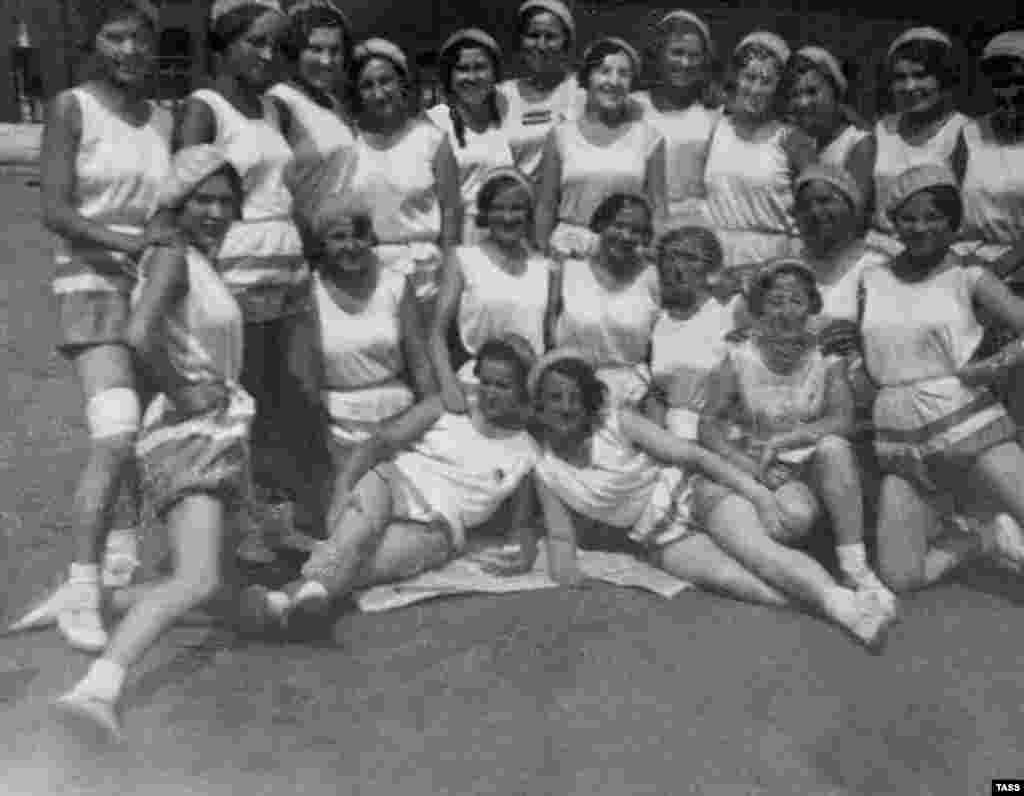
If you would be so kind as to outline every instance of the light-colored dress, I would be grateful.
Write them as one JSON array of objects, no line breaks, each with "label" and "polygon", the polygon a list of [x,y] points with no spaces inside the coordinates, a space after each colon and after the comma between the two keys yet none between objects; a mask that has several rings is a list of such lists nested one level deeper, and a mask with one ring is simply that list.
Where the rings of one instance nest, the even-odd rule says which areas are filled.
[{"label": "light-colored dress", "polygon": [[667,406],[666,427],[679,437],[694,441],[698,439],[699,417],[705,406],[708,379],[728,350],[726,335],[736,327],[743,301],[739,295],[723,303],[713,297],[708,298],[694,315],[681,321],[662,311],[652,332],[651,369],[653,383],[663,396]]},{"label": "light-colored dress", "polygon": [[[243,362],[243,321],[241,309],[207,258],[193,247],[186,252],[189,290],[163,320],[164,349],[175,372],[193,385],[222,384],[227,386],[228,402],[223,408],[182,419],[170,396],[157,394],[146,410],[136,448],[141,464],[144,497],[159,516],[174,506],[182,497],[199,492],[217,496],[239,509],[250,499],[248,435],[256,411],[252,397],[237,383]],[[142,279],[136,289],[136,299],[145,285],[145,258],[142,263]]]},{"label": "light-colored dress", "polygon": [[294,160],[288,176],[288,185],[294,197],[294,212],[307,226],[311,225],[324,199],[342,188],[347,180],[353,164],[355,140],[354,130],[341,116],[337,109],[323,107],[298,88],[287,83],[278,83],[267,93],[284,103],[291,113],[292,121],[290,131]]},{"label": "light-colored dress", "polygon": [[[459,303],[458,326],[461,340],[467,352],[474,356],[486,340],[510,334],[519,335],[529,342],[538,356],[544,351],[544,321],[547,307],[551,265],[548,259],[538,254],[529,255],[522,274],[513,275],[494,262],[486,247],[478,246],[465,246],[456,248],[455,253],[463,278],[463,288]],[[472,359],[460,367],[459,378],[464,384],[473,385],[477,381],[472,371],[476,360]]]},{"label": "light-colored dress", "polygon": [[575,347],[589,357],[598,369],[598,375],[608,388],[608,403],[613,407],[642,400],[650,382],[648,355],[654,327],[661,313],[657,272],[654,266],[646,266],[629,285],[609,290],[598,279],[590,262],[571,258],[563,264],[562,309],[556,325],[555,345]]},{"label": "light-colored dress", "polygon": [[378,241],[377,252],[383,266],[410,277],[417,297],[422,300],[436,296],[438,271],[441,264],[441,253],[438,243],[441,232],[442,215],[434,170],[436,155],[446,137],[445,133],[423,116],[413,120],[398,140],[384,148],[373,147],[364,134],[357,137],[355,149],[355,166],[342,191],[354,210],[370,214]]},{"label": "light-colored dress", "polygon": [[862,129],[853,124],[849,124],[825,147],[818,153],[818,158],[821,163],[845,168],[849,158],[854,148],[870,135],[870,131]]},{"label": "light-colored dress", "polygon": [[631,95],[645,119],[660,132],[666,143],[666,167],[668,202],[668,227],[680,226],[701,221],[704,196],[704,176],[712,135],[721,115],[721,110],[709,108],[700,103],[695,103],[686,109],[671,111],[662,111],[655,106],[647,90]]},{"label": "light-colored dress", "polygon": [[912,167],[931,162],[952,167],[952,157],[962,130],[969,118],[958,112],[954,112],[931,138],[919,145],[908,144],[899,133],[899,114],[891,114],[878,121],[875,128],[877,151],[874,173],[875,187],[875,209],[872,242],[883,247],[894,255],[903,249],[902,244],[896,239],[893,226],[888,216],[888,210],[896,180],[903,172]]},{"label": "light-colored dress", "polygon": [[718,235],[723,245],[725,267],[747,266],[773,258],[799,253],[800,246],[792,213],[794,201],[792,183],[794,175],[783,141],[791,129],[777,122],[763,129],[751,140],[739,136],[730,117],[724,117],[717,126],[710,147],[705,174],[707,219]]},{"label": "light-colored dress", "polygon": [[202,88],[190,96],[208,105],[216,121],[215,145],[221,148],[242,179],[244,190],[242,218],[231,225],[225,237],[218,258],[218,266],[225,282],[238,300],[247,323],[271,321],[308,310],[309,274],[298,229],[292,217],[293,197],[286,183],[286,175],[294,162],[293,152],[281,133],[276,106],[268,97],[263,99],[264,115],[258,119],[248,118],[219,93]]},{"label": "light-colored dress", "polygon": [[427,114],[431,121],[447,134],[458,166],[463,209],[463,244],[470,245],[480,242],[484,232],[477,224],[477,196],[487,173],[494,168],[513,165],[513,157],[507,131],[503,126],[492,126],[479,133],[468,127],[464,128],[464,145],[460,144],[456,135],[449,105],[441,104],[430,109]]},{"label": "light-colored dress", "polygon": [[656,149],[665,140],[656,128],[644,120],[626,122],[624,128],[612,143],[602,146],[591,143],[581,131],[579,121],[566,122],[556,126],[550,134],[559,154],[561,165],[561,183],[559,193],[558,224],[551,237],[551,247],[564,257],[578,257],[590,255],[596,251],[597,237],[590,229],[593,214],[604,199],[615,193],[630,193],[644,195],[650,160]]},{"label": "light-colored dress", "polygon": [[563,122],[578,119],[582,114],[586,101],[586,95],[579,85],[575,76],[571,74],[548,95],[536,101],[529,101],[523,96],[517,78],[501,82],[498,89],[507,104],[507,109],[504,124],[516,167],[531,179],[537,179],[546,137],[552,127]]},{"label": "light-colored dress", "polygon": [[[82,216],[122,233],[139,234],[156,210],[160,191],[170,172],[170,143],[172,120],[169,112],[153,104],[147,124],[134,126],[110,111],[89,91],[77,87],[70,92],[80,106],[81,134],[74,167],[75,175],[73,205]],[[55,242],[56,274],[51,287],[58,300],[63,346],[116,343],[121,340],[130,312],[130,294],[137,278],[135,260],[123,252],[108,251],[94,245],[60,239]]]},{"label": "light-colored dress", "polygon": [[414,404],[414,393],[404,380],[406,367],[401,340],[400,304],[407,284],[405,277],[392,271],[383,271],[373,293],[359,312],[350,312],[340,307],[330,294],[321,276],[314,276],[314,295],[319,323],[323,378],[322,400],[328,412],[332,436],[340,444],[350,446],[366,441],[383,422],[401,413]]},{"label": "light-colored dress", "polygon": [[613,410],[607,412],[589,440],[589,464],[582,467],[565,460],[546,448],[536,466],[536,477],[572,510],[594,521],[623,530],[630,539],[650,548],[662,548],[695,532],[691,477],[681,469],[663,465],[635,446],[622,432],[620,412]]}]

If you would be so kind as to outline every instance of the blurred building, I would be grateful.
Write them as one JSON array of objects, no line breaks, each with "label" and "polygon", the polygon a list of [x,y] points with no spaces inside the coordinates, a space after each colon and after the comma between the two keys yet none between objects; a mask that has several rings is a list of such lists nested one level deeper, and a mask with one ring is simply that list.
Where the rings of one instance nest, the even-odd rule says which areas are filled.
[{"label": "blurred building", "polygon": [[[832,0],[725,0],[714,5],[706,0],[693,2],[638,2],[634,0],[576,0],[580,39],[583,43],[599,34],[614,32],[643,47],[650,42],[653,22],[669,9],[684,6],[703,14],[712,26],[721,51],[726,52],[746,32],[758,27],[777,31],[796,44],[813,42],[828,47],[851,65],[858,94],[854,103],[869,114],[877,107],[877,70],[887,42],[906,25],[926,23],[942,27],[965,43],[967,55],[975,54],[991,34],[1024,22],[1017,0],[977,0],[968,16],[959,6],[916,0],[894,4],[873,0],[856,4]],[[0,86],[0,121],[18,121],[23,111],[14,79],[14,67],[27,60],[33,73],[25,84],[41,101],[73,83],[83,61],[78,42],[94,0],[0,0],[0,49],[0,73],[13,76]],[[493,32],[511,55],[516,46],[515,12],[520,0],[429,0],[425,3],[406,0],[337,0],[348,13],[359,36],[387,36],[405,47],[423,74],[418,90],[423,98],[436,95],[436,47],[452,30],[473,24]],[[160,68],[152,96],[168,100],[185,95],[211,68],[204,41],[209,0],[157,0],[161,11],[159,44]],[[971,77],[965,79],[960,96],[968,110],[973,97]],[[28,58],[18,45],[19,29],[26,31],[32,54]],[[506,71],[513,75],[519,66],[513,54],[507,58]]]}]

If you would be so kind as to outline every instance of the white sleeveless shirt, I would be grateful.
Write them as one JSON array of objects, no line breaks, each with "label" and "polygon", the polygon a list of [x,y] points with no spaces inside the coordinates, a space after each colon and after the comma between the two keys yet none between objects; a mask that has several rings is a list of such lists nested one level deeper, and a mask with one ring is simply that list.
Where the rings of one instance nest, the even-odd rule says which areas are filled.
[{"label": "white sleeveless shirt", "polygon": [[504,124],[516,166],[531,179],[537,179],[546,136],[554,125],[579,118],[585,105],[586,96],[574,75],[570,75],[548,95],[536,101],[527,101],[521,92],[519,81],[515,79],[505,81],[497,87],[508,106]]},{"label": "white sleeveless shirt", "polygon": [[967,148],[967,165],[962,187],[964,206],[964,224],[960,235],[964,240],[996,245],[993,254],[997,257],[1008,246],[1024,242],[1024,141],[1004,145],[995,139],[987,119],[970,122],[964,126],[963,133]]},{"label": "white sleeveless shirt", "polygon": [[291,135],[294,158],[288,183],[294,197],[294,212],[307,223],[311,223],[324,199],[342,188],[353,163],[355,137],[353,129],[335,110],[323,107],[298,88],[287,83],[278,83],[267,93],[286,104],[292,116]]}]

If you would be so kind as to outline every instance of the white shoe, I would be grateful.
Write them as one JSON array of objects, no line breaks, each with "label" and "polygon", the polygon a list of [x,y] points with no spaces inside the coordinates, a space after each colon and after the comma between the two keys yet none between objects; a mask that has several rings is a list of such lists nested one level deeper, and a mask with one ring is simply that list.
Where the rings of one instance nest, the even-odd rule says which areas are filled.
[{"label": "white shoe", "polygon": [[1004,513],[996,516],[991,523],[993,534],[993,555],[997,563],[1002,567],[1018,574],[1024,573],[1024,532],[1013,517]]},{"label": "white shoe", "polygon": [[76,730],[81,731],[96,739],[106,742],[120,742],[122,738],[121,728],[114,703],[76,690],[72,690],[55,701],[54,706],[59,712],[62,719]]},{"label": "white shoe", "polygon": [[95,583],[80,583],[68,582],[62,589],[66,594],[64,601],[58,608],[57,621],[58,629],[72,648],[89,653],[101,652],[107,646],[108,636],[103,626],[100,610],[100,586]]},{"label": "white shoe", "polygon": [[881,651],[885,643],[888,630],[896,619],[895,611],[889,609],[878,591],[873,589],[866,589],[855,592],[856,608],[857,615],[849,628],[850,632],[870,651],[877,654]]},{"label": "white shoe", "polygon": [[865,566],[857,570],[843,571],[841,580],[842,584],[858,592],[867,591],[875,592],[887,610],[895,614],[897,610],[897,599],[895,595],[877,576],[869,567]]}]

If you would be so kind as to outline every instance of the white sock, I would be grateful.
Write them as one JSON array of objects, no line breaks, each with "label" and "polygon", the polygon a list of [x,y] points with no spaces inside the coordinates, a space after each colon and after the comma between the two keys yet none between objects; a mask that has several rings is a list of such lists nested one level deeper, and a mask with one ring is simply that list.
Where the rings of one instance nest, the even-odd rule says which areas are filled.
[{"label": "white sock", "polygon": [[76,686],[74,691],[90,697],[111,703],[115,703],[120,696],[125,678],[125,670],[123,666],[109,659],[99,658],[93,662],[85,676]]},{"label": "white sock", "polygon": [[85,583],[98,584],[100,579],[100,565],[92,563],[84,564],[83,563],[73,562],[69,568],[69,582],[76,583]]},{"label": "white sock", "polygon": [[843,587],[836,586],[827,590],[824,596],[823,605],[826,615],[841,625],[850,627],[857,617],[856,592]]},{"label": "white sock", "polygon": [[866,550],[863,543],[838,544],[836,550],[839,563],[842,570],[847,573],[851,573],[860,572],[867,569],[867,563]]},{"label": "white sock", "polygon": [[310,598],[316,598],[325,599],[329,598],[329,594],[325,586],[321,582],[309,580],[303,583],[296,593],[294,599],[297,602]]}]

